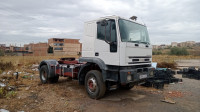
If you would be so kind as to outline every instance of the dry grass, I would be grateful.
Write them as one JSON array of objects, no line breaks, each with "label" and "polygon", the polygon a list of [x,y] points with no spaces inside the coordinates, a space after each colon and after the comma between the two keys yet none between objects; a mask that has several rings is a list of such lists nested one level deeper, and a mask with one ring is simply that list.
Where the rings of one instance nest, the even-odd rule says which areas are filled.
[{"label": "dry grass", "polygon": [[177,63],[175,62],[159,62],[157,65],[158,68],[167,68],[176,69],[177,67]]},{"label": "dry grass", "polygon": [[[2,56],[4,57],[0,57],[0,62],[3,63],[10,63],[14,66],[13,69],[21,69],[22,67],[26,67],[30,66],[34,64],[39,64],[42,60],[53,59],[59,60],[59,58],[66,57],[74,57],[78,58],[78,56]],[[2,73],[4,71],[3,69]]]},{"label": "dry grass", "polygon": [[42,61],[43,60],[51,59],[55,59],[58,60],[59,58],[66,57],[74,57],[78,58],[78,56],[2,56],[4,57],[0,57],[0,60],[4,62],[11,62],[15,65],[22,64],[27,65],[32,64],[36,64]]},{"label": "dry grass", "polygon": [[1,59],[0,64],[0,74],[3,73],[1,72],[9,69],[13,69],[14,67],[12,63],[10,62],[3,62]]},{"label": "dry grass", "polygon": [[189,56],[191,55],[187,56],[178,56],[164,55],[153,55],[152,60],[154,62],[159,62],[157,63],[164,62],[172,63],[175,62],[177,60],[181,60],[185,59],[189,60],[187,59],[200,59],[200,56]]},{"label": "dry grass", "polygon": [[[59,58],[66,57],[74,57],[78,58],[78,56],[2,56],[4,57],[0,57],[0,62],[6,63],[10,63],[11,62],[13,66],[14,64],[14,69],[18,69],[22,68],[22,66],[24,67],[29,66],[33,64],[38,64],[43,60],[51,59],[55,59],[58,60]],[[162,55],[153,55],[153,59],[152,57],[153,62],[157,62],[160,63],[162,62],[173,63],[177,60],[186,59],[200,59],[200,56],[178,56]]]}]

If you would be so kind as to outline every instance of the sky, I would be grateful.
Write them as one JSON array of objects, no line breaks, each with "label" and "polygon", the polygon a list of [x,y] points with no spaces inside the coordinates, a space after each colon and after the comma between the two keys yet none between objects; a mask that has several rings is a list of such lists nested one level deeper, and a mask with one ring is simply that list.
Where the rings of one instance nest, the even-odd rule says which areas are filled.
[{"label": "sky", "polygon": [[156,45],[163,44],[169,44],[173,42],[195,41],[200,42],[200,0],[0,0],[0,44],[13,45],[21,45],[29,43],[46,42],[48,41],[48,38],[69,38],[80,39],[83,35],[83,26],[84,22],[106,16],[115,15],[120,16],[125,18],[129,18],[134,15],[138,17],[137,21],[146,24],[152,44]]}]

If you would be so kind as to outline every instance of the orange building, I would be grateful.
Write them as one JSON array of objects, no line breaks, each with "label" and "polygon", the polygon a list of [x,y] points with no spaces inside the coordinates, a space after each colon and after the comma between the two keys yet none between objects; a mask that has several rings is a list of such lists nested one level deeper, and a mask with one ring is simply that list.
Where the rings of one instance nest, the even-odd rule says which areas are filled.
[{"label": "orange building", "polygon": [[56,38],[51,38],[49,39],[48,40],[48,44],[52,47],[53,47],[54,56],[55,55],[77,55],[81,50],[81,42],[80,44],[79,39],[72,39]]},{"label": "orange building", "polygon": [[24,45],[24,50],[29,53],[23,55],[39,56],[47,56],[48,54],[47,50],[49,46],[48,45],[47,43],[37,43],[35,44],[32,43]]},{"label": "orange building", "polygon": [[[81,53],[81,42],[80,44],[79,39],[73,39],[55,38],[50,38],[49,40],[48,38],[48,43],[36,43],[25,44],[24,47],[11,46],[7,47],[6,46],[5,44],[0,44],[0,49],[6,51],[9,56],[9,52],[15,53],[15,55],[33,56],[40,56],[57,55],[57,56],[78,55],[80,51]],[[48,53],[48,50],[49,46],[53,47],[53,53]]]}]

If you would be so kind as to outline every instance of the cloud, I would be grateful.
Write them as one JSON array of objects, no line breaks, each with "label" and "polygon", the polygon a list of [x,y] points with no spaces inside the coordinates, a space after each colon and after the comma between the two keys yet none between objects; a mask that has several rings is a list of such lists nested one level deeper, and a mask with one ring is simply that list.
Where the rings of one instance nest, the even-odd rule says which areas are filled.
[{"label": "cloud", "polygon": [[7,0],[0,3],[0,43],[6,43],[8,44],[13,43],[22,44],[32,42],[47,42],[48,38],[56,37],[67,38],[81,38],[83,34],[83,25],[84,21],[86,21],[109,15],[118,15],[123,17],[128,18],[133,15],[138,16],[138,21],[142,22],[146,24],[148,28],[150,37],[153,44],[161,44],[165,43],[169,44],[170,42],[175,41],[180,42],[189,40],[200,41],[199,34],[200,36],[200,14],[199,16],[200,6],[199,8],[200,0],[184,0],[180,1],[174,0],[169,0],[165,1],[161,0],[99,0],[69,0],[65,1],[61,0],[52,0],[54,1],[44,0],[37,1],[29,0]]}]

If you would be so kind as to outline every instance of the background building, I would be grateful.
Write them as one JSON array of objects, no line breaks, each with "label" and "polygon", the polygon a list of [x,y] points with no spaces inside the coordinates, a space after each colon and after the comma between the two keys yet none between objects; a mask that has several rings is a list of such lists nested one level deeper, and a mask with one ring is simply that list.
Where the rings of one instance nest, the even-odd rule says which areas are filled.
[{"label": "background building", "polygon": [[[175,42],[171,42],[171,47],[189,47],[200,46],[200,42],[191,41],[188,41],[184,42],[179,42],[181,43]],[[153,45],[153,49],[164,49],[170,47],[170,45],[160,44],[162,45]]]},{"label": "background building", "polygon": [[178,46],[181,47],[191,47],[195,45],[195,41],[188,41],[184,42],[178,43]]},{"label": "background building", "polygon": [[177,47],[178,45],[178,43],[176,42],[172,42],[171,45],[173,47]]},{"label": "background building", "polygon": [[50,38],[49,40],[48,38],[48,43],[35,43],[25,44],[23,47],[19,46],[21,47],[11,45],[8,47],[7,48],[5,44],[0,44],[0,50],[1,50],[7,54],[5,55],[9,55],[26,56],[44,56],[53,55],[62,56],[75,55],[79,55],[81,51],[81,46],[82,46],[78,39],[74,39],[56,38]]},{"label": "background building", "polygon": [[6,44],[0,44],[0,50],[5,51],[6,49]]},{"label": "background building", "polygon": [[48,45],[47,43],[39,43],[35,44],[32,44],[32,49],[31,49],[33,53],[33,56],[47,56],[48,54],[47,50],[49,46]]},{"label": "background building", "polygon": [[79,39],[72,39],[56,38],[51,38],[47,40],[49,41],[48,42],[49,46],[53,47],[53,54],[56,55],[77,55],[80,51],[81,53],[81,42],[80,44]]}]

